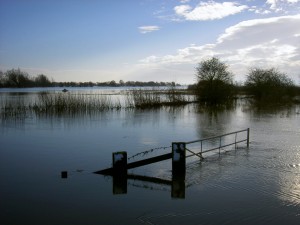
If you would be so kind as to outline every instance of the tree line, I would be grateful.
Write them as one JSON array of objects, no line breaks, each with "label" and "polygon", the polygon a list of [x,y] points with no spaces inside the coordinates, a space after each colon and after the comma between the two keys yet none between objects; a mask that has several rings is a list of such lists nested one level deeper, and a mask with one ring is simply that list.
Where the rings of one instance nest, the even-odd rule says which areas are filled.
[{"label": "tree line", "polygon": [[[199,102],[202,102],[213,105],[222,104],[232,99],[238,94],[245,94],[252,97],[257,100],[262,100],[266,102],[274,102],[284,100],[284,101],[289,100],[298,95],[300,95],[300,87],[295,85],[295,84],[285,73],[273,68],[269,68],[265,69],[257,67],[250,68],[246,75],[246,79],[243,85],[238,85],[234,83],[234,76],[229,70],[229,66],[216,57],[213,57],[199,62],[196,68],[196,74],[197,82],[189,87],[197,97]],[[146,86],[154,87],[161,86],[171,86],[180,85],[173,82],[157,82],[151,81],[147,82],[133,81],[129,81],[125,82],[121,80],[117,82],[113,80],[105,82],[56,82],[49,79],[46,75],[42,74],[35,76],[30,76],[29,74],[18,69],[11,69],[4,73],[0,71],[0,87],[16,88],[27,87],[91,87],[95,86],[110,87],[115,87],[126,86],[130,87],[137,86],[141,87]]]},{"label": "tree line", "polygon": [[52,82],[50,80],[47,76],[42,74],[35,76],[31,76],[27,73],[22,71],[19,69],[10,69],[12,70],[8,70],[5,72],[0,71],[0,87],[13,87],[17,88],[30,87],[48,87],[52,86]]},{"label": "tree line", "polygon": [[214,105],[221,104],[233,99],[236,94],[246,94],[258,101],[269,102],[288,101],[300,93],[300,88],[284,73],[274,68],[269,68],[265,69],[257,67],[250,68],[246,76],[246,80],[243,85],[237,85],[233,83],[233,79],[234,75],[229,71],[229,66],[216,57],[214,57],[201,61],[196,68],[196,73],[197,83],[188,87],[194,91],[197,96],[199,101]]},{"label": "tree line", "polygon": [[146,82],[136,81],[130,81],[124,82],[126,81],[121,80],[117,83],[115,80],[104,82],[56,82],[52,79],[50,80],[45,74],[40,74],[36,76],[32,76],[18,68],[19,69],[12,69],[5,72],[0,71],[0,88],[16,88],[39,87],[92,87],[96,86],[103,87],[122,87],[126,86],[131,87],[147,87],[170,86],[178,86],[180,85],[173,82],[158,82],[150,81]]}]

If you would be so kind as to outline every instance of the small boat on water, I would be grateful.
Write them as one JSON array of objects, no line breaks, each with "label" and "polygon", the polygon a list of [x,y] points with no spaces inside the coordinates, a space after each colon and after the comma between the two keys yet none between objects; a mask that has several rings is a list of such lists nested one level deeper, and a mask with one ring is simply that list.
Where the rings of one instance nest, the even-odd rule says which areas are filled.
[{"label": "small boat on water", "polygon": [[68,90],[67,89],[63,89],[62,92],[68,92]]}]

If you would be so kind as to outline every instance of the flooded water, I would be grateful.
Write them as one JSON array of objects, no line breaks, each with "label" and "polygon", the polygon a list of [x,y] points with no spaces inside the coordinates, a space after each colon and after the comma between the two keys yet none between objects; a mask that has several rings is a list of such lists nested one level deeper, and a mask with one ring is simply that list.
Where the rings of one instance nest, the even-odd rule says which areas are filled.
[{"label": "flooded water", "polygon": [[[91,115],[55,116],[42,117],[30,116],[24,118],[8,120],[2,119],[0,123],[0,175],[1,179],[0,192],[0,223],[5,225],[20,224],[164,224],[300,224],[300,106],[295,106],[264,110],[258,110],[241,103],[231,109],[215,111],[200,109],[195,105],[191,104],[184,107],[165,107],[154,110],[138,110],[132,109],[110,110]],[[186,142],[241,130],[250,128],[250,145],[248,149],[245,143],[238,144],[237,149],[230,147],[223,149],[219,156],[218,152],[205,156],[203,162],[197,157],[189,158],[186,165],[186,173],[183,181],[172,180],[172,164],[169,160],[129,170],[130,174],[154,178],[147,181],[133,176],[120,184],[117,180],[109,176],[98,175],[93,172],[110,167],[112,162],[112,152],[127,151],[128,157],[135,155],[140,152],[149,151],[145,156],[140,155],[127,162],[171,152],[171,142]],[[61,179],[61,171],[68,171],[68,179]]]}]

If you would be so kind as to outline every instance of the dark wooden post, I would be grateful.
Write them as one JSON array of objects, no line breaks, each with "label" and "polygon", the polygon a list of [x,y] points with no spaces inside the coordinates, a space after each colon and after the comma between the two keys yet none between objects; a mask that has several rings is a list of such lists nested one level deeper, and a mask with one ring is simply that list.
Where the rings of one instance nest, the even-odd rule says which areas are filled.
[{"label": "dark wooden post", "polygon": [[127,152],[123,151],[124,152],[115,152],[112,154],[113,162],[113,171],[114,175],[127,175]]},{"label": "dark wooden post", "polygon": [[68,176],[68,172],[66,171],[62,171],[61,174],[61,178],[62,178],[66,179]]},{"label": "dark wooden post", "polygon": [[175,170],[179,172],[181,170],[185,171],[186,161],[186,149],[185,151],[186,144],[183,142],[174,143],[176,142],[172,143],[172,170]]},{"label": "dark wooden post", "polygon": [[172,143],[172,180],[171,197],[174,198],[185,198],[185,184],[186,164],[186,156],[185,145],[187,145],[183,142],[178,142],[180,143]]},{"label": "dark wooden post", "polygon": [[112,154],[113,162],[113,194],[126,194],[127,192],[127,152],[123,151],[125,152],[116,152]]}]

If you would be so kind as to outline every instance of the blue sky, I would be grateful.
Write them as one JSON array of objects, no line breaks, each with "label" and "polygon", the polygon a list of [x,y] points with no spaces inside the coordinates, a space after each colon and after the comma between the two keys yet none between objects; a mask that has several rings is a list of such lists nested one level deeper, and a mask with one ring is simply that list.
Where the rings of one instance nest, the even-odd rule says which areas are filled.
[{"label": "blue sky", "polygon": [[44,74],[52,78],[56,81],[88,81],[99,82],[112,80],[167,81],[173,81],[185,84],[195,83],[195,68],[201,60],[214,56],[218,57],[229,65],[229,69],[234,73],[236,82],[243,82],[249,69],[254,66],[265,68],[274,67],[288,74],[296,83],[300,84],[300,0],[255,0],[233,1],[167,0],[25,0],[0,0],[0,69],[4,72],[9,69],[18,68],[32,75]]}]

